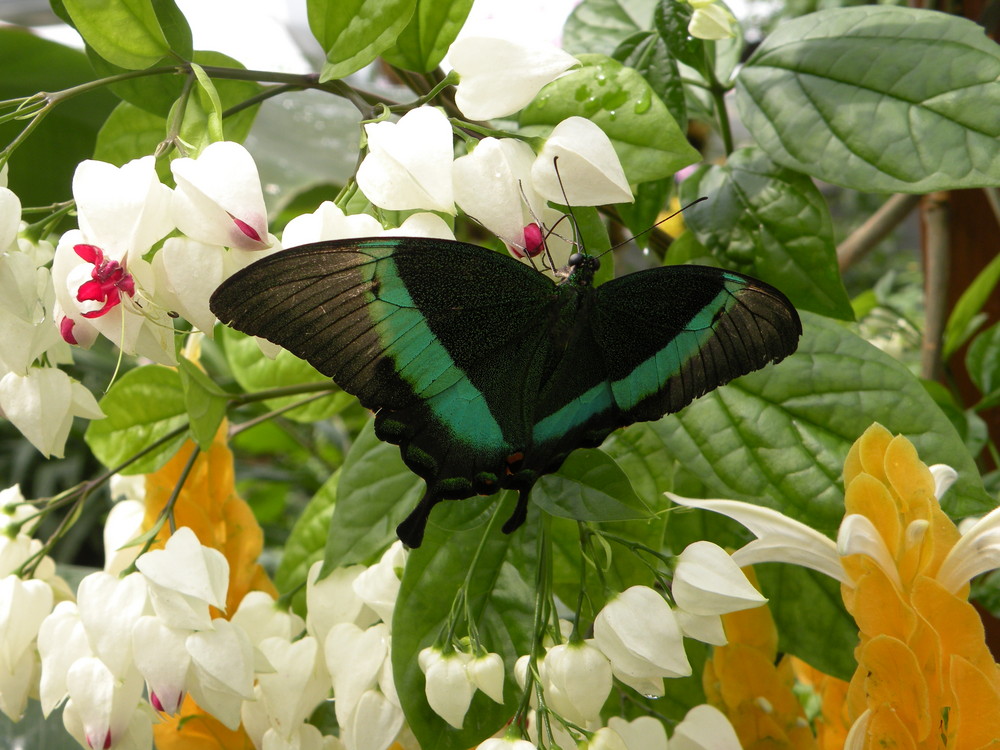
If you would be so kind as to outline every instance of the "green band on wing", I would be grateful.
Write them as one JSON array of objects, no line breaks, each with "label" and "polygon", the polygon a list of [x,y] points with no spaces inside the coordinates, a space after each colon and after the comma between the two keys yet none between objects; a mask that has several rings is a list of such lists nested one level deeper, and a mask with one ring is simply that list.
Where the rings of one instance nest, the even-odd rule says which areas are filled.
[{"label": "green band on wing", "polygon": [[731,290],[723,289],[711,302],[696,313],[686,325],[684,331],[676,336],[663,348],[640,364],[625,378],[612,382],[611,386],[615,401],[621,409],[626,411],[635,407],[646,398],[656,393],[674,376],[680,373],[685,363],[700,352],[704,343],[713,336],[712,324],[721,307],[730,305],[735,298]]},{"label": "green band on wing", "polygon": [[390,259],[379,261],[377,298],[373,296],[369,309],[376,326],[385,353],[392,357],[398,375],[407,382],[439,421],[450,429],[456,439],[469,445],[497,451],[508,450],[502,431],[491,412],[483,395],[458,368],[445,348],[434,336],[424,316],[420,313]]},{"label": "green band on wing", "polygon": [[563,436],[573,428],[584,423],[592,417],[605,411],[612,407],[612,395],[607,381],[593,387],[557,411],[538,422],[533,431],[533,441],[536,446]]}]

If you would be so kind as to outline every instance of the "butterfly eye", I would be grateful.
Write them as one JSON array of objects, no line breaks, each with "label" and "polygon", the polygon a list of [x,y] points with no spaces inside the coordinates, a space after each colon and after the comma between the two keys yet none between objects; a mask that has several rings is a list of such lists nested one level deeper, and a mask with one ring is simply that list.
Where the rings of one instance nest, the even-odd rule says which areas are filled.
[{"label": "butterfly eye", "polygon": [[596,257],[590,257],[590,263],[592,271],[596,272],[600,267],[600,260]]},{"label": "butterfly eye", "polygon": [[569,256],[568,262],[568,266],[578,266],[582,264],[586,256],[581,253],[574,253]]}]

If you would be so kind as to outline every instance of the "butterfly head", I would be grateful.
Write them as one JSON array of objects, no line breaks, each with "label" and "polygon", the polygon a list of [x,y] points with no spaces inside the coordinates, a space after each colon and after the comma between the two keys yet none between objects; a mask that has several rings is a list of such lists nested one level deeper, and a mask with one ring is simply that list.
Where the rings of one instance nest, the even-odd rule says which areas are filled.
[{"label": "butterfly head", "polygon": [[563,280],[559,283],[567,283],[578,286],[591,286],[594,275],[600,266],[599,258],[578,252],[570,255],[567,266],[559,270],[556,274]]}]

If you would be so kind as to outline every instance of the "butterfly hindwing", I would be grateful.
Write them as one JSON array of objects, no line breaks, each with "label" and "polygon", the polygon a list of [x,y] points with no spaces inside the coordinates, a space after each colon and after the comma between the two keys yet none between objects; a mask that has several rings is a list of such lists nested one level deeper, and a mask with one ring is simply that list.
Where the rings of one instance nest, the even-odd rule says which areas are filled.
[{"label": "butterfly hindwing", "polygon": [[593,331],[608,365],[610,384],[616,402],[628,423],[653,420],[677,411],[702,394],[794,352],[802,328],[796,311],[781,292],[758,280],[716,268],[685,265],[660,267],[624,276],[598,287]]}]

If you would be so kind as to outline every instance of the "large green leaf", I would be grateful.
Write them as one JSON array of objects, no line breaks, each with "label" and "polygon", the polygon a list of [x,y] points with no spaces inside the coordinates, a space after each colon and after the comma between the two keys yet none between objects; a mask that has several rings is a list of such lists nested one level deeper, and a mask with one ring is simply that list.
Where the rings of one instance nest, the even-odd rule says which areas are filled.
[{"label": "large green leaf", "polygon": [[563,44],[566,50],[572,53],[598,53],[611,55],[621,42],[637,32],[649,30],[657,0],[583,0],[573,10],[567,20],[563,30]]},{"label": "large green leaf", "polygon": [[595,449],[578,449],[569,456],[557,472],[543,476],[532,490],[531,498],[542,509],[554,516],[581,521],[617,521],[649,518],[650,513],[633,489],[623,471],[607,454]]},{"label": "large green leaf", "polygon": [[1000,405],[1000,323],[997,323],[984,331],[971,342],[966,357],[966,364],[970,377],[983,395],[982,407]]},{"label": "large green leaf", "polygon": [[[373,423],[369,422],[359,434],[344,461],[337,490],[338,498],[327,540],[324,571],[356,563],[371,564],[396,537],[395,528],[417,504],[425,488],[425,482],[407,468],[396,445],[379,441],[374,432]],[[435,511],[434,521],[439,517]]]},{"label": "large green leaf", "polygon": [[408,24],[399,35],[394,45],[382,53],[382,57],[391,64],[404,69],[419,72],[428,72],[437,67],[464,24],[474,0],[417,0],[416,8]]},{"label": "large green leaf", "polygon": [[167,40],[151,0],[62,0],[63,5],[86,43],[103,58],[114,65],[133,70],[150,67],[170,52],[170,44]]},{"label": "large green leaf", "polygon": [[979,273],[963,292],[949,315],[945,330],[942,353],[942,358],[945,362],[969,339],[984,322],[983,307],[992,296],[1000,283],[1000,255],[996,255]]},{"label": "large green leaf", "polygon": [[676,61],[671,55],[662,37],[657,32],[638,32],[622,42],[613,53],[613,58],[634,69],[642,75],[666,106],[682,130],[687,129],[687,112],[685,91]]},{"label": "large green leaf", "polygon": [[584,55],[579,57],[584,66],[573,70],[544,87],[532,103],[520,113],[520,124],[529,134],[547,132],[561,121],[572,116],[582,116],[595,122],[611,139],[630,183],[634,184],[661,179],[699,160],[701,156],[688,142],[676,121],[642,75],[614,60],[600,55]]},{"label": "large green leaf", "polygon": [[853,319],[853,311],[838,270],[831,218],[824,198],[808,177],[776,165],[760,149],[748,148],[735,151],[724,165],[705,166],[682,184],[681,202],[690,202],[701,196],[708,196],[709,200],[685,211],[685,224],[723,266],[762,278],[782,290],[797,307],[831,317]]},{"label": "large green leaf", "polygon": [[[516,658],[530,649],[535,590],[533,558],[522,550],[533,549],[537,523],[532,518],[524,530],[511,535],[496,533],[501,520],[513,510],[513,496],[509,492],[502,506],[494,507],[495,497],[471,499],[442,505],[434,514],[436,523],[429,525],[423,545],[409,554],[393,617],[392,655],[393,677],[406,719],[423,750],[467,750],[501,729],[515,711],[518,698],[515,681],[511,677]],[[457,612],[470,612],[483,643],[505,661],[505,705],[499,705],[477,690],[461,730],[454,729],[428,707],[425,696],[424,679],[416,658],[423,648],[433,645],[448,624],[455,596],[462,585],[469,605]],[[506,560],[510,548],[520,548],[526,564],[515,566]],[[483,521],[491,509],[493,521],[488,527]]]},{"label": "large green leaf", "polygon": [[[180,375],[177,370],[157,365],[148,365],[128,371],[115,382],[99,403],[106,415],[105,419],[92,421],[87,428],[85,440],[96,457],[108,468],[117,466],[189,422]],[[178,449],[187,437],[186,430],[173,439],[134,462],[122,471],[123,474],[149,473],[161,467]]]},{"label": "large green leaf", "polygon": [[776,162],[829,182],[868,192],[921,192],[1000,184],[1000,85],[1000,48],[972,21],[939,12],[883,5],[824,10],[780,24],[751,57],[737,78],[737,103],[742,120],[757,141]]},{"label": "large green leaf", "polygon": [[417,0],[307,0],[307,12],[310,29],[326,54],[326,62],[320,76],[321,82],[341,78],[360,69],[374,60],[378,55],[391,46],[413,16]]}]

